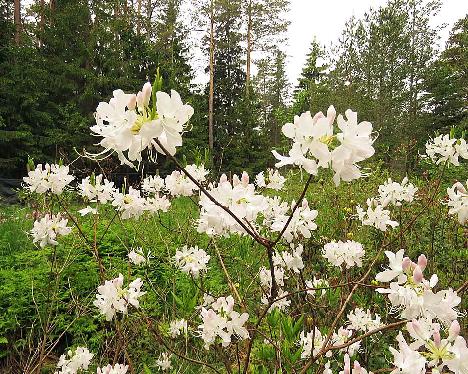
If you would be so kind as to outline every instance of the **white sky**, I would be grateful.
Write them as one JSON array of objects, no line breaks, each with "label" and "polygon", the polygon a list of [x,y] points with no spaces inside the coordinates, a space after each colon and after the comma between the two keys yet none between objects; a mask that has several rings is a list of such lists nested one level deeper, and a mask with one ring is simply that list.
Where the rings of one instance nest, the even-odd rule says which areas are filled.
[{"label": "white sky", "polygon": [[[300,74],[311,42],[315,36],[319,43],[327,45],[338,40],[347,19],[354,15],[359,19],[371,7],[377,7],[385,4],[387,0],[291,0],[290,18],[291,24],[288,31],[289,43],[286,52],[288,56],[287,69],[287,74],[291,83],[295,85]],[[449,25],[441,33],[441,45],[445,44],[453,24],[468,13],[468,0],[443,0],[441,11],[433,20],[435,26],[445,23]]]}]

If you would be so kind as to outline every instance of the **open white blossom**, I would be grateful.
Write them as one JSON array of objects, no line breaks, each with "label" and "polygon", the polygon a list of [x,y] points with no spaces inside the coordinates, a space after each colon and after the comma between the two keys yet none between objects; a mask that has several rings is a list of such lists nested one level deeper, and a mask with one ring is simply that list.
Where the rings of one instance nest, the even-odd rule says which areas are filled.
[{"label": "open white blossom", "polygon": [[136,265],[139,265],[148,261],[148,258],[150,254],[150,251],[146,256],[145,254],[142,249],[143,248],[138,247],[138,248],[133,249],[128,253],[128,257],[131,262]]},{"label": "open white blossom", "polygon": [[358,205],[356,208],[358,217],[361,221],[363,226],[364,225],[372,226],[382,231],[386,231],[388,226],[393,228],[398,227],[399,223],[390,219],[390,211],[385,209],[383,205],[381,205],[374,199],[367,199],[367,210],[365,210]]},{"label": "open white blossom", "polygon": [[59,215],[46,215],[39,220],[36,220],[31,231],[34,243],[39,242],[40,247],[44,247],[49,244],[52,245],[57,245],[58,241],[57,240],[58,236],[63,236],[67,235],[71,232],[71,228],[67,226],[68,220],[63,218]]},{"label": "open white blossom", "polygon": [[193,247],[189,247],[186,245],[181,249],[176,251],[174,258],[175,264],[182,272],[193,275],[194,277],[198,277],[199,273],[207,270],[207,265],[209,261],[210,257],[203,249],[199,249],[198,246]]},{"label": "open white blossom", "polygon": [[[333,345],[339,345],[347,343],[352,337],[353,333],[353,331],[352,330],[348,328],[340,327],[337,331],[333,333],[331,342],[332,341]],[[341,352],[348,353],[352,356],[353,355],[359,350],[360,346],[360,341],[359,341],[352,344],[347,347],[340,349]]]},{"label": "open white blossom", "polygon": [[400,332],[397,339],[399,346],[399,351],[390,346],[390,350],[394,357],[393,364],[396,368],[390,374],[426,374],[426,359],[418,352],[412,349],[406,342],[401,332]]},{"label": "open white blossom", "polygon": [[363,332],[367,332],[378,328],[383,326],[380,316],[381,315],[375,314],[375,318],[372,318],[372,314],[368,308],[365,312],[362,308],[356,308],[351,312],[347,316],[349,323],[348,329],[359,330]]},{"label": "open white blossom", "polygon": [[57,366],[58,371],[55,372],[55,374],[75,374],[82,370],[87,370],[92,359],[94,355],[85,347],[78,347],[74,350],[69,350],[66,355],[64,354],[60,356]]},{"label": "open white blossom", "polygon": [[332,265],[339,267],[344,266],[348,268],[355,266],[362,267],[362,259],[365,253],[362,244],[357,242],[349,240],[345,242],[339,241],[337,242],[333,241],[324,245],[322,252],[323,257],[327,259]]},{"label": "open white blossom", "polygon": [[[281,311],[284,311],[290,306],[291,302],[287,297],[289,293],[281,288],[279,288],[275,299],[277,300],[273,302],[269,308],[268,312],[270,313],[275,309],[277,309]],[[261,299],[262,304],[267,305],[270,303],[270,299],[271,291],[268,295],[264,294]]]},{"label": "open white blossom", "polygon": [[157,194],[165,190],[165,180],[158,175],[154,175],[156,176],[149,175],[143,179],[141,187],[142,191],[143,191],[147,194]]},{"label": "open white blossom", "polygon": [[109,364],[107,366],[100,368],[97,369],[97,374],[126,374],[128,370],[129,366],[127,365],[120,364],[116,364],[113,366]]},{"label": "open white blossom", "polygon": [[164,352],[160,354],[159,358],[155,361],[156,365],[160,370],[164,371],[172,369],[171,359],[172,355],[166,352]]},{"label": "open white blossom", "polygon": [[169,199],[168,199],[166,195],[161,195],[155,194],[154,196],[145,198],[144,210],[149,211],[147,212],[157,213],[158,211],[167,212],[171,205],[171,203]]},{"label": "open white blossom", "polygon": [[[174,171],[165,178],[165,184],[166,188],[172,196],[192,196],[195,192],[199,190],[198,186],[192,181],[182,172],[178,170]],[[202,183],[206,181],[206,177],[209,171],[205,169],[203,164],[199,166],[192,164],[194,165],[187,165],[186,169],[189,173],[197,182]]]},{"label": "open white blossom", "polygon": [[[302,201],[302,205],[296,209],[290,222],[286,230],[284,231],[283,236],[288,242],[292,242],[293,239],[302,237],[307,239],[311,237],[311,231],[317,230],[317,226],[314,221],[318,214],[318,210],[311,210],[305,197]],[[281,232],[289,218],[290,215],[284,214],[276,217],[271,226],[271,230],[275,232]],[[294,200],[291,205],[291,209],[293,211],[295,204]]]},{"label": "open white blossom", "polygon": [[124,193],[116,192],[113,199],[112,204],[121,214],[122,219],[139,218],[144,212],[146,208],[146,200],[141,196],[140,191],[133,188],[134,187],[129,187],[128,193]]},{"label": "open white blossom", "polygon": [[141,153],[146,149],[154,149],[163,154],[162,149],[155,143],[157,138],[170,154],[174,155],[178,146],[182,145],[182,139],[181,134],[184,130],[184,126],[193,114],[193,107],[183,104],[179,94],[172,89],[171,95],[158,91],[155,95],[157,101],[150,106],[150,102],[152,95],[152,88],[150,83],[145,83],[142,90],[137,95],[131,94],[126,94],[121,90],[115,90],[109,102],[100,102],[95,113],[96,124],[90,128],[92,132],[103,138],[99,144],[106,149],[101,154],[116,152],[122,164],[133,166],[133,162],[142,160]]},{"label": "open white blossom", "polygon": [[84,178],[78,186],[78,191],[81,196],[88,200],[92,202],[98,202],[102,204],[105,204],[113,199],[113,196],[116,191],[114,184],[106,179],[100,174],[93,178],[88,176],[89,177]]},{"label": "open white blossom", "polygon": [[315,296],[317,291],[319,296],[324,296],[327,290],[325,288],[326,288],[329,287],[329,282],[326,280],[317,278],[314,276],[313,280],[307,280],[305,283],[307,288],[323,288],[325,289],[317,290],[310,289],[312,290],[307,290],[307,294],[312,295],[310,296]]},{"label": "open white blossom", "polygon": [[392,205],[399,206],[404,202],[413,202],[414,196],[418,189],[411,183],[408,182],[408,178],[406,177],[402,180],[401,184],[393,181],[389,178],[384,184],[380,185],[378,189],[379,195],[378,199],[383,208],[388,205]]},{"label": "open white blossom", "polygon": [[199,327],[200,335],[205,344],[205,348],[207,349],[219,338],[223,347],[229,346],[234,336],[241,340],[249,338],[249,334],[244,325],[248,319],[249,316],[246,312],[241,314],[233,310],[234,306],[234,300],[232,296],[218,298],[212,305],[210,309],[201,308],[201,316],[203,323]]},{"label": "open white blossom", "polygon": [[179,320],[175,320],[170,322],[169,331],[170,337],[174,338],[178,336],[182,333],[186,333],[187,331],[187,322],[184,318]]},{"label": "open white blossom", "polygon": [[81,216],[85,216],[89,214],[96,215],[94,214],[98,214],[98,210],[89,206],[86,207],[80,210],[78,210],[78,214],[79,212]]},{"label": "open white blossom", "polygon": [[289,270],[295,271],[293,272],[298,273],[304,268],[304,264],[302,260],[303,245],[298,245],[291,253],[287,251],[277,252],[273,257],[273,262],[275,267],[277,266],[284,267]]},{"label": "open white blossom", "polygon": [[374,373],[370,371],[368,372],[365,368],[361,367],[360,363],[356,360],[353,363],[352,369],[351,366],[350,354],[352,357],[353,353],[351,352],[352,351],[348,352],[344,355],[344,370],[339,372],[339,374],[372,374]]},{"label": "open white blossom", "polygon": [[450,138],[450,135],[446,134],[444,135],[440,135],[433,139],[434,140],[426,142],[426,152],[427,156],[429,156],[431,160],[437,164],[447,162],[456,166],[459,166],[459,157],[464,159],[468,159],[468,147],[466,141],[463,139]]},{"label": "open white blossom", "polygon": [[273,169],[268,169],[265,177],[265,173],[263,171],[258,174],[255,178],[256,187],[277,190],[281,190],[283,187],[286,180],[277,170]]},{"label": "open white blossom", "polygon": [[455,183],[451,188],[447,188],[447,192],[449,200],[447,204],[449,207],[449,215],[457,215],[459,223],[463,225],[468,223],[468,194],[467,190],[468,186],[468,180],[466,183],[467,188],[459,182]]},{"label": "open white blossom", "polygon": [[40,194],[50,192],[58,195],[62,193],[66,186],[67,186],[74,180],[73,176],[69,174],[69,167],[55,164],[50,165],[46,163],[43,168],[42,164],[38,164],[36,168],[28,172],[28,176],[22,178],[26,184],[25,188],[32,192],[35,192]]},{"label": "open white blossom", "polygon": [[112,320],[117,312],[127,314],[129,304],[139,309],[139,302],[138,298],[147,293],[140,291],[143,282],[138,278],[133,281],[124,289],[123,284],[124,278],[122,274],[119,274],[119,277],[109,281],[105,281],[104,285],[98,286],[98,293],[94,302],[94,304],[105,317],[108,321]]},{"label": "open white blossom", "polygon": [[302,348],[301,358],[305,359],[309,358],[318,354],[323,347],[325,339],[318,328],[315,327],[314,331],[307,332],[303,331],[301,332],[300,337],[299,344]]}]

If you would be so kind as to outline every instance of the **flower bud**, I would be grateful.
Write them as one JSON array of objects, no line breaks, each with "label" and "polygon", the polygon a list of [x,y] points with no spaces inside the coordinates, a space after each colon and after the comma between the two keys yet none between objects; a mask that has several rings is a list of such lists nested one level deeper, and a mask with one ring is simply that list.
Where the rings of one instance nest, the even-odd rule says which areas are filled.
[{"label": "flower bud", "polygon": [[140,108],[144,106],[144,96],[142,92],[140,91],[139,91],[136,96],[136,101],[139,108],[140,106]]},{"label": "flower bud", "polygon": [[344,374],[349,374],[351,373],[350,362],[350,358],[348,354],[345,354],[344,359]]},{"label": "flower bud", "polygon": [[328,119],[330,124],[332,124],[334,122],[336,115],[336,111],[333,105],[330,105],[327,111],[327,119]]},{"label": "flower bud", "polygon": [[425,267],[426,268],[428,260],[424,254],[421,254],[418,258],[418,266],[420,267],[421,271],[424,271]]},{"label": "flower bud", "polygon": [[453,340],[459,335],[460,331],[460,325],[458,321],[456,320],[454,320],[451,324],[449,328],[449,340]]},{"label": "flower bud", "polygon": [[232,179],[232,185],[234,186],[238,186],[236,185],[240,184],[240,180],[238,176],[236,175],[238,174],[234,174],[233,178]]},{"label": "flower bud", "polygon": [[127,104],[127,108],[130,110],[134,110],[136,106],[137,99],[136,95],[132,95],[128,103]]},{"label": "flower bud", "polygon": [[403,271],[407,271],[410,268],[411,264],[411,259],[410,261],[409,257],[404,257],[402,263],[402,267]]},{"label": "flower bud", "polygon": [[435,345],[435,346],[439,348],[441,345],[440,327],[439,324],[435,323],[436,324],[433,324],[434,331],[433,334],[433,338]]},{"label": "flower bud", "polygon": [[227,175],[223,173],[220,178],[220,179],[219,183],[224,183],[228,181]]},{"label": "flower bud", "polygon": [[410,322],[411,326],[416,334],[419,336],[422,336],[422,333],[420,324],[418,320],[415,319]]},{"label": "flower bud", "polygon": [[244,187],[248,185],[249,183],[249,176],[245,170],[242,174],[241,178],[242,182],[242,184]]},{"label": "flower bud", "polygon": [[413,271],[413,279],[416,284],[420,284],[423,279],[423,274],[420,267],[418,266],[416,266]]},{"label": "flower bud", "polygon": [[354,361],[354,363],[353,374],[361,374],[361,367],[358,361]]},{"label": "flower bud", "polygon": [[321,111],[317,113],[316,113],[313,118],[313,122],[316,123],[320,118],[324,118],[324,116],[322,112]]},{"label": "flower bud", "polygon": [[143,87],[142,91],[144,104],[146,106],[148,106],[151,96],[152,90],[151,84],[148,82],[146,82]]}]

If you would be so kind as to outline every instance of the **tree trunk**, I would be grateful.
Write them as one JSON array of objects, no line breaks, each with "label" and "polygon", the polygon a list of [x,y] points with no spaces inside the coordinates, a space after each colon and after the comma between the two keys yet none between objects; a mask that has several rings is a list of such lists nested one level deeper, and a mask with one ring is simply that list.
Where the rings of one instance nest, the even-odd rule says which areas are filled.
[{"label": "tree trunk", "polygon": [[140,33],[141,24],[140,26],[141,19],[141,0],[138,0],[137,7],[137,35],[141,34]]},{"label": "tree trunk", "polygon": [[40,32],[38,40],[38,44],[40,48],[41,47],[43,43],[42,40],[44,30],[45,20],[45,4],[44,0],[40,0],[40,19],[39,28]]},{"label": "tree trunk", "polygon": [[21,21],[21,4],[20,0],[14,0],[14,15],[15,35],[15,41],[16,45],[19,45],[21,40],[21,32],[22,28]]},{"label": "tree trunk", "polygon": [[209,67],[210,75],[209,92],[208,115],[208,125],[209,145],[209,149],[211,153],[211,156],[213,156],[214,141],[213,130],[213,115],[214,107],[213,109],[214,101],[214,40],[214,0],[211,0],[210,7],[210,56]]},{"label": "tree trunk", "polygon": [[252,0],[248,0],[247,13],[247,44],[246,67],[246,93],[248,97],[249,92],[251,69],[251,53],[252,45],[251,41],[252,25]]}]

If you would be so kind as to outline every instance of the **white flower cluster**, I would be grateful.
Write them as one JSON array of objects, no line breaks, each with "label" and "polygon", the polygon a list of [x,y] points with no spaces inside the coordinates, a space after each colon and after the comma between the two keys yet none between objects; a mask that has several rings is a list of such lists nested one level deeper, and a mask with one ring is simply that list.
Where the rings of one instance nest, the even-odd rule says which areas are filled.
[{"label": "white flower cluster", "polygon": [[[292,140],[293,144],[288,156],[283,156],[273,151],[274,156],[280,161],[275,166],[294,165],[304,168],[310,174],[317,175],[319,167],[331,167],[335,173],[333,179],[337,186],[341,180],[350,181],[361,177],[361,171],[356,164],[374,155],[373,141],[371,137],[372,129],[372,124],[368,122],[357,123],[357,113],[350,110],[345,111],[347,121],[340,114],[337,119],[338,128],[342,131],[334,136],[333,125],[336,114],[334,107],[330,106],[325,117],[321,111],[312,117],[309,111],[294,117],[294,123],[288,123],[283,126],[282,131],[284,135]],[[328,149],[334,144],[336,139],[340,144],[332,150]]]},{"label": "white flower cluster", "polygon": [[438,164],[446,162],[450,163],[456,166],[459,166],[459,157],[464,159],[468,159],[468,145],[464,139],[449,138],[451,137],[447,134],[445,135],[440,135],[433,139],[434,140],[426,142],[426,153],[434,163]]},{"label": "white flower cluster", "polygon": [[385,253],[389,261],[389,267],[386,271],[381,272],[376,275],[376,280],[382,282],[391,282],[388,288],[378,288],[376,291],[383,294],[388,294],[389,299],[393,307],[401,311],[401,317],[411,319],[420,317],[437,319],[448,325],[457,318],[457,312],[454,308],[461,303],[461,299],[452,289],[444,290],[435,293],[431,290],[438,283],[438,277],[434,275],[428,280],[424,279],[423,272],[427,265],[427,260],[424,255],[420,255],[417,263],[412,262],[408,257],[404,257],[404,250],[402,249],[395,253],[387,251]]},{"label": "white flower cluster", "polygon": [[367,199],[367,210],[365,210],[358,205],[356,208],[358,217],[363,225],[372,226],[382,231],[386,231],[388,226],[393,227],[391,228],[398,227],[399,223],[391,220],[390,215],[390,211],[386,209],[375,199]]},{"label": "white flower cluster", "polygon": [[[165,186],[166,188],[172,196],[191,196],[199,189],[197,185],[193,182],[183,173],[179,171],[173,171],[170,175],[166,176],[165,181]],[[190,165],[187,165],[186,169],[192,177],[193,176],[200,184],[206,181],[206,177],[210,170],[205,169],[203,165],[198,166],[194,164]]]},{"label": "white flower cluster", "polygon": [[429,371],[433,373],[439,373],[446,372],[445,368],[456,374],[463,374],[468,372],[468,350],[466,341],[460,334],[460,324],[455,320],[449,325],[447,337],[442,339],[440,325],[434,322],[430,319],[415,319],[407,323],[407,329],[413,342],[408,345],[401,331],[397,337],[399,350],[390,346],[390,350],[394,357],[393,362],[395,369],[392,373],[424,374]]},{"label": "white flower cluster", "polygon": [[280,190],[283,188],[286,178],[281,175],[277,170],[272,169],[268,169],[265,177],[265,173],[263,171],[256,175],[255,182],[258,188],[264,188],[276,190]]},{"label": "white flower cluster", "polygon": [[411,183],[408,182],[408,178],[406,176],[401,183],[394,182],[390,177],[383,185],[380,185],[378,189],[379,195],[378,199],[383,208],[390,204],[392,205],[399,206],[404,202],[411,202],[414,200],[414,196],[418,189]]},{"label": "white flower cluster", "polygon": [[332,265],[339,267],[344,266],[348,268],[355,266],[362,267],[362,259],[365,253],[362,244],[354,241],[349,240],[345,242],[339,241],[333,241],[324,245],[322,252],[322,256],[328,260]]},{"label": "white flower cluster", "polygon": [[55,374],[76,374],[80,369],[87,370],[92,359],[94,355],[85,347],[77,347],[74,352],[72,350],[68,350],[67,355],[64,354],[60,356],[57,366],[58,371],[55,372]]},{"label": "white flower cluster", "polygon": [[378,328],[383,326],[380,316],[381,315],[375,314],[375,318],[372,318],[372,314],[368,308],[365,312],[362,308],[356,308],[351,312],[347,316],[349,324],[347,328],[358,331],[359,330],[363,332],[367,332]]},{"label": "white flower cluster", "polygon": [[164,191],[165,189],[165,180],[158,175],[154,175],[156,176],[149,175],[144,178],[142,182],[141,189],[147,194],[159,194],[159,193]]},{"label": "white flower cluster", "polygon": [[155,362],[156,365],[160,370],[164,371],[172,369],[171,359],[172,355],[167,353],[168,352],[162,352],[159,357]]},{"label": "white flower cluster", "polygon": [[143,282],[138,278],[133,281],[125,288],[123,288],[123,284],[124,278],[122,274],[119,274],[119,277],[109,281],[105,281],[104,285],[98,286],[98,294],[96,295],[96,299],[93,304],[98,308],[101,314],[105,315],[108,321],[112,320],[117,311],[124,314],[128,313],[128,306],[131,305],[139,309],[139,302],[138,298],[147,293],[140,291]]},{"label": "white flower cluster", "polygon": [[200,312],[203,323],[199,325],[200,335],[205,344],[205,349],[208,349],[215,342],[217,337],[221,338],[221,343],[224,348],[230,345],[233,336],[234,336],[241,340],[249,338],[249,334],[244,325],[249,316],[246,312],[241,314],[233,310],[234,306],[234,300],[232,296],[225,297],[220,297],[213,303],[209,309],[202,307]]},{"label": "white flower cluster", "polygon": [[175,320],[170,322],[169,329],[169,333],[172,338],[174,338],[178,336],[182,333],[187,333],[188,329],[187,322],[184,318],[179,320]]},{"label": "white flower cluster", "polygon": [[138,247],[138,248],[133,249],[128,253],[128,257],[131,262],[137,266],[149,261],[149,256],[150,258],[151,250],[150,252],[149,250],[147,254],[144,253],[142,248]]},{"label": "white flower cluster", "polygon": [[198,246],[193,247],[189,247],[186,245],[181,249],[176,251],[176,253],[174,257],[174,261],[177,267],[183,272],[187,274],[190,274],[196,278],[201,271],[207,271],[207,265],[210,259],[210,255],[207,254],[203,249],[199,249]]},{"label": "white flower cluster", "polygon": [[314,276],[313,280],[306,280],[305,284],[307,288],[325,288],[321,290],[312,290],[314,289],[307,290],[307,294],[314,296],[316,295],[316,292],[318,292],[318,296],[322,296],[325,295],[326,291],[328,290],[324,289],[330,286],[328,281],[324,279],[317,278]]},{"label": "white flower cluster", "polygon": [[[318,210],[311,210],[305,197],[302,201],[302,205],[296,209],[290,222],[286,230],[284,231],[283,236],[288,242],[292,242],[294,239],[301,238],[305,238],[307,239],[311,237],[311,231],[317,230],[317,225],[314,221],[318,214]],[[290,216],[290,215],[286,214],[281,214],[275,217],[271,225],[271,230],[275,232],[281,232],[286,224]],[[296,203],[293,201],[291,205],[291,211],[293,210]]]},{"label": "white flower cluster", "polygon": [[63,236],[67,235],[71,232],[71,228],[67,226],[68,220],[63,218],[59,215],[46,215],[39,220],[35,221],[32,229],[31,230],[31,234],[33,238],[33,243],[39,242],[40,247],[44,247],[49,244],[52,245],[58,245],[57,239],[58,236]]},{"label": "white flower cluster", "polygon": [[[258,215],[267,208],[267,203],[265,197],[256,193],[254,185],[249,183],[249,176],[245,171],[240,179],[237,175],[233,176],[232,183],[228,181],[227,176],[223,173],[217,186],[211,186],[208,189],[209,193],[222,205],[226,207],[238,217],[242,221],[247,221],[254,225]],[[201,233],[205,233],[211,236],[216,235],[223,235],[227,236],[232,233],[246,234],[244,230],[238,222],[222,208],[209,199],[205,194],[201,194],[199,203],[201,208],[197,231]]]},{"label": "white flower cluster", "polygon": [[[103,138],[99,144],[106,149],[102,154],[116,152],[122,164],[126,164],[133,167],[133,162],[142,160],[141,151],[154,148],[161,153],[163,152],[154,140],[158,139],[170,154],[174,155],[177,147],[182,145],[182,133],[185,125],[193,114],[193,107],[183,104],[179,94],[172,89],[171,96],[164,92],[156,92],[153,97],[151,83],[146,83],[138,94],[126,94],[121,90],[115,90],[109,102],[100,102],[95,112],[96,125],[90,127],[92,131]],[[156,102],[150,107],[150,100],[156,98]]]},{"label": "white flower cluster", "polygon": [[115,192],[114,195],[114,199],[111,204],[116,208],[117,211],[121,212],[122,219],[139,218],[143,214],[146,209],[146,202],[145,198],[141,196],[140,190],[135,189],[130,186],[127,193]]},{"label": "white flower cluster", "polygon": [[128,370],[129,366],[127,365],[120,364],[116,364],[113,366],[109,364],[107,366],[100,368],[97,369],[97,374],[126,374]]},{"label": "white flower cluster", "polygon": [[323,347],[325,338],[316,326],[313,331],[308,332],[302,331],[300,335],[299,344],[301,346],[302,350],[301,354],[301,358],[305,359],[309,358],[318,354]]},{"label": "white flower cluster", "polygon": [[466,183],[467,188],[460,182],[455,183],[451,188],[447,188],[447,192],[449,200],[447,204],[449,207],[449,215],[455,215],[456,213],[459,223],[463,225],[468,223],[468,191],[467,193],[468,185],[468,180]]},{"label": "white flower cluster", "polygon": [[292,253],[287,251],[277,252],[273,257],[273,262],[275,267],[280,266],[278,267],[283,267],[296,273],[298,273],[304,268],[304,264],[302,259],[303,245],[298,245],[295,249],[292,245]]},{"label": "white flower cluster", "polygon": [[69,174],[69,167],[55,164],[50,165],[46,163],[43,168],[42,164],[38,164],[34,170],[29,171],[28,176],[23,178],[23,180],[26,184],[25,188],[32,192],[40,193],[41,194],[49,191],[54,194],[58,195],[62,193],[65,187],[69,185],[74,180],[73,176]]},{"label": "white flower cluster", "polygon": [[92,202],[98,202],[104,204],[112,200],[116,190],[113,183],[104,178],[101,174],[94,177],[88,177],[84,178],[78,186],[78,191],[81,196],[88,200]]}]

